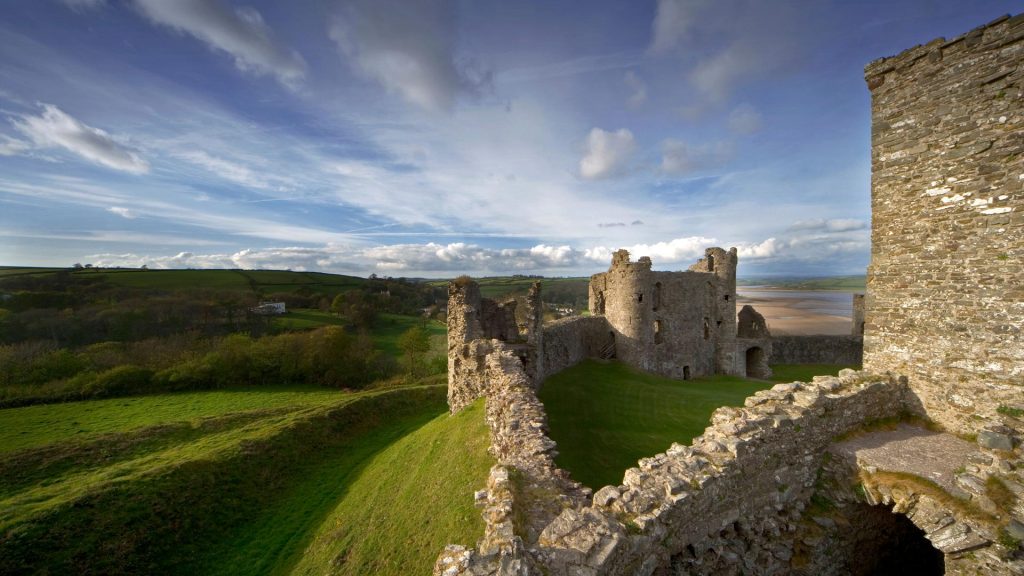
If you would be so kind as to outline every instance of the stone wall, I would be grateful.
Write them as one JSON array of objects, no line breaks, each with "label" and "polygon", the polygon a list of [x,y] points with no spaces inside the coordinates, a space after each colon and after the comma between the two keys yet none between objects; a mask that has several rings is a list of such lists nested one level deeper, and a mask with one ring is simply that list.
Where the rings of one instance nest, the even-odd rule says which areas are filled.
[{"label": "stone wall", "polygon": [[772,336],[772,342],[771,363],[776,364],[838,364],[856,366],[860,366],[862,362],[863,348],[862,339],[858,337],[837,335],[801,335],[799,336]]},{"label": "stone wall", "polygon": [[608,322],[603,316],[564,318],[542,327],[543,339],[542,356],[544,365],[545,377],[555,374],[588,358],[598,358],[606,351],[614,355],[614,343]]},{"label": "stone wall", "polygon": [[999,405],[1020,406],[1024,395],[1024,111],[1024,14],[1000,19],[947,42],[942,38],[867,65],[865,75],[872,102],[872,258],[868,273],[866,301],[865,368],[905,375],[921,404],[917,409],[952,430],[972,432],[977,418],[996,419]]},{"label": "stone wall", "polygon": [[[782,384],[747,399],[745,408],[720,408],[712,415],[712,425],[688,447],[675,444],[665,453],[640,460],[639,467],[626,471],[622,485],[605,487],[595,493],[590,507],[565,511],[540,534],[538,557],[553,574],[648,574],[672,564],[690,574],[791,574],[792,542],[781,538],[810,499],[826,448],[833,438],[874,419],[894,416],[900,412],[903,391],[900,384],[847,370],[838,378],[820,377],[812,384]],[[742,539],[746,555],[726,554],[728,543]]]}]

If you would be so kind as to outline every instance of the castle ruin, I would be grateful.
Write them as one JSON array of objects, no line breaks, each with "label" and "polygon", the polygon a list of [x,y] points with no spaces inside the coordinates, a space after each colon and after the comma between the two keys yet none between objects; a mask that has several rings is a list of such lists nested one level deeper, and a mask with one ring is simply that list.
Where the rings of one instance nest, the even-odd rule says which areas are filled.
[{"label": "castle ruin", "polygon": [[500,303],[481,296],[478,284],[467,278],[451,283],[449,290],[448,323],[448,344],[449,406],[454,413],[479,396],[487,395],[486,356],[495,350],[495,340],[518,357],[535,388],[546,378],[587,358],[614,358],[642,370],[682,380],[715,374],[743,375],[761,378],[770,376],[771,337],[760,317],[760,328],[738,331],[736,308],[736,249],[708,248],[704,257],[684,272],[653,272],[651,258],[643,257],[632,263],[626,250],[614,253],[609,271],[591,276],[589,287],[589,317],[571,318],[543,326],[539,283],[534,284],[525,300],[525,311],[519,312],[514,298]]},{"label": "castle ruin", "polygon": [[[477,499],[487,527],[477,547],[448,546],[437,559],[434,575],[635,574],[860,575],[885,564],[893,573],[1024,575],[1024,289],[1024,129],[1024,14],[1003,17],[952,40],[939,39],[867,65],[864,74],[872,94],[872,259],[862,308],[855,300],[854,340],[863,325],[865,370],[778,385],[746,399],[743,408],[721,407],[712,414],[710,426],[688,446],[675,444],[627,469],[620,484],[589,491],[554,464],[557,446],[546,434],[545,414],[534,390],[544,377],[587,357],[611,355],[649,371],[681,377],[718,372],[748,374],[750,351],[766,330],[753,309],[735,315],[735,256],[713,248],[693,270],[662,276],[619,252],[609,272],[592,277],[590,307],[597,315],[540,326],[538,291],[531,291],[531,312],[511,330],[512,307],[482,301],[471,283],[453,284],[450,295],[459,306],[450,322],[449,391],[453,411],[475,397],[484,396],[493,454],[498,461]],[[686,295],[677,308],[666,286]],[[895,429],[877,429],[877,422],[901,422]]]}]

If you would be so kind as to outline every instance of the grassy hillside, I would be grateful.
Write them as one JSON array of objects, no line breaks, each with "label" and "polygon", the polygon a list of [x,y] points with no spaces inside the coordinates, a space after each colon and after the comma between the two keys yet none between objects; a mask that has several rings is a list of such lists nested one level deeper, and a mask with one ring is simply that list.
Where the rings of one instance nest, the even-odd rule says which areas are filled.
[{"label": "grassy hillside", "polygon": [[219,391],[183,392],[56,404],[48,404],[0,410],[0,453],[11,452],[54,443],[87,440],[99,435],[125,432],[148,427],[180,422],[198,426],[202,420],[231,414],[320,405],[349,398],[349,394],[338,390],[319,387],[243,388]]},{"label": "grassy hillside", "polygon": [[456,416],[441,415],[379,453],[354,483],[323,524],[293,573],[300,574],[330,574],[351,575],[374,574],[429,574],[439,551],[448,543],[474,544],[482,534],[483,522],[473,502],[472,493],[481,487],[493,460],[487,453],[489,442],[482,401],[477,402]]},{"label": "grassy hillside", "polygon": [[266,293],[294,292],[304,287],[313,292],[336,292],[364,286],[368,280],[362,278],[332,274],[266,270],[149,270],[127,269],[90,269],[75,271],[75,276],[100,278],[108,283],[126,287],[169,290],[194,289],[236,290]]},{"label": "grassy hillside", "polygon": [[674,442],[687,444],[708,426],[710,415],[716,408],[726,405],[741,405],[746,397],[773,384],[731,377],[718,376],[684,381],[672,380],[641,372],[619,362],[605,363],[589,360],[546,379],[539,395],[547,411],[551,438],[557,442],[559,449],[558,464],[572,474],[573,478],[592,488],[619,484],[626,469],[635,465],[639,458],[665,451]]},{"label": "grassy hillside", "polygon": [[[442,544],[456,537],[470,544],[480,536],[481,523],[468,495],[483,483],[491,460],[486,454],[486,431],[479,408],[455,419],[445,415],[445,387],[422,386],[395,390],[282,399],[264,391],[237,392],[240,404],[229,404],[219,392],[173,395],[178,403],[188,396],[195,403],[189,420],[142,416],[144,409],[97,434],[70,441],[36,428],[26,449],[9,451],[0,465],[0,573],[285,573],[300,560],[303,550],[317,537],[321,557],[331,556],[339,530],[347,530],[359,545],[374,543],[368,554],[389,560],[383,573],[426,572]],[[96,417],[116,411],[116,406],[100,401],[71,403],[60,407]],[[44,419],[35,407],[0,411],[7,422]],[[382,512],[395,539],[373,542]],[[233,411],[231,406],[246,406],[247,411]]]}]

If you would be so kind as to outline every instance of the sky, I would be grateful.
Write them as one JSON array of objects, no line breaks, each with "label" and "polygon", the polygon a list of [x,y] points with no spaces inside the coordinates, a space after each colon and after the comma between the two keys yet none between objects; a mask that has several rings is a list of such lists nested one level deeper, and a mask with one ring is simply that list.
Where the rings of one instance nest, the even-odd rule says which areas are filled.
[{"label": "sky", "polygon": [[618,248],[652,258],[656,270],[684,269],[712,245],[739,249],[739,276],[864,274],[870,251],[870,97],[862,75],[865,64],[941,36],[951,38],[1020,8],[1019,0],[808,0],[458,1],[436,0],[4,0],[0,22],[0,265],[69,266],[74,263],[155,268],[271,268],[399,277],[514,274],[581,275],[604,271]]}]

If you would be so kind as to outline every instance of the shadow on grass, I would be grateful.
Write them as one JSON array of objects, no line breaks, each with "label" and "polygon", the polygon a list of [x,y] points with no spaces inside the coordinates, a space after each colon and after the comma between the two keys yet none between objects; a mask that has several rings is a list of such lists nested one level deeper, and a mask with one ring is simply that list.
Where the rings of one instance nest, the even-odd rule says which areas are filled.
[{"label": "shadow on grass", "polygon": [[[213,572],[246,574],[275,572],[292,566],[335,501],[343,496],[349,483],[381,450],[444,411],[445,387],[426,387],[379,394],[292,424],[286,431],[260,440],[245,442],[228,457],[212,460],[193,460],[136,481],[123,482],[15,526],[0,534],[0,573],[192,574]],[[346,463],[351,466],[343,479],[330,473]],[[240,545],[250,556],[234,553]]]}]

